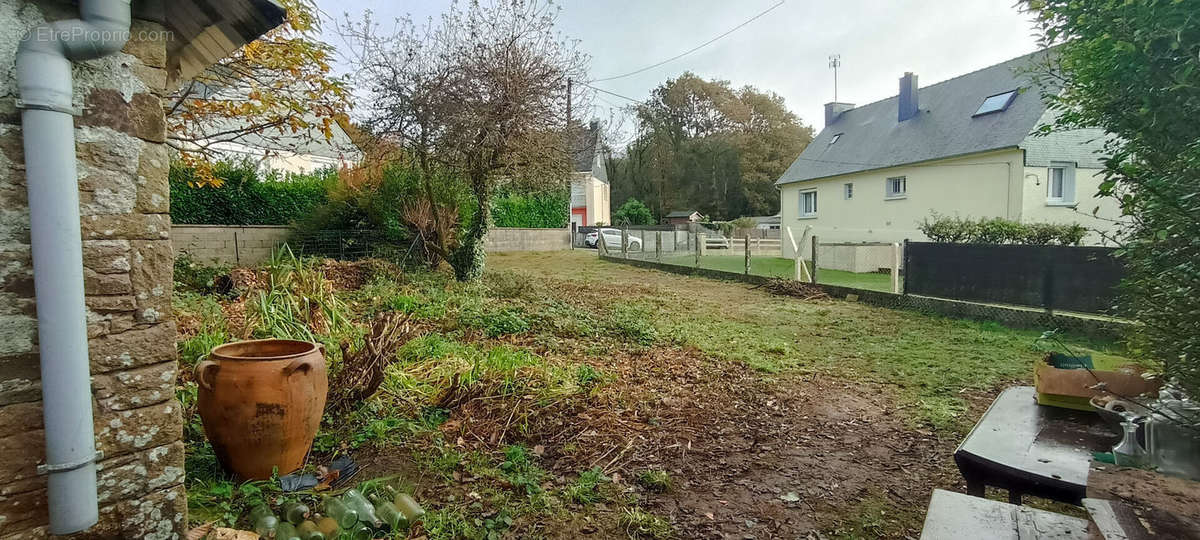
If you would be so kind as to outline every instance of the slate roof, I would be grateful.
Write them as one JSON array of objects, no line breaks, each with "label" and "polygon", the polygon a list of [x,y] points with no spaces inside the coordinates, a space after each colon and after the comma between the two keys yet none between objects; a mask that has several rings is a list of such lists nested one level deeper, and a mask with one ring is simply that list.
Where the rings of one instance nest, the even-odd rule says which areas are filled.
[{"label": "slate roof", "polygon": [[574,167],[576,172],[591,172],[595,165],[595,157],[600,139],[600,129],[598,123],[592,123],[587,127],[578,131],[575,147],[573,151],[573,157]]},{"label": "slate roof", "polygon": [[[1027,74],[1019,73],[1019,69],[1045,60],[1055,49],[1046,49],[922,88],[918,90],[920,114],[904,122],[898,122],[898,97],[894,96],[846,111],[821,131],[777,181],[778,185],[1016,146],[1023,141],[1036,126],[1046,107],[1040,97],[1041,90],[1033,85]],[[1021,88],[1006,111],[972,117],[986,97]],[[837,142],[829,144],[833,137],[839,134]]]},{"label": "slate roof", "polygon": [[699,212],[692,210],[687,210],[685,211],[674,211],[669,213],[664,217],[669,218],[687,218],[694,214]]}]

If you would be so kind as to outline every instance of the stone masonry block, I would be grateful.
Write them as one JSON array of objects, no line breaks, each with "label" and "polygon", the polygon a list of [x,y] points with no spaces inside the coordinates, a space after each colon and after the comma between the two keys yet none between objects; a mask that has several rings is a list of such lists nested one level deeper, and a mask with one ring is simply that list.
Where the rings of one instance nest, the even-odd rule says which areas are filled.
[{"label": "stone masonry block", "polygon": [[132,329],[125,332],[111,334],[89,340],[89,352],[93,374],[102,373],[176,361],[176,351],[174,342],[175,326],[173,320],[145,328]]},{"label": "stone masonry block", "polygon": [[139,409],[112,412],[96,411],[95,428],[98,449],[104,451],[106,456],[112,457],[173,443],[182,439],[182,423],[179,403],[173,399],[165,403]]},{"label": "stone masonry block", "polygon": [[91,240],[121,239],[130,240],[165,240],[169,238],[170,226],[169,216],[164,214],[124,214],[122,215],[95,215],[84,218],[81,223],[84,239]]},{"label": "stone masonry block", "polygon": [[138,240],[132,242],[132,270],[130,276],[137,304],[136,321],[144,323],[153,323],[163,321],[170,317],[171,309],[171,295],[173,288],[173,272],[174,254],[169,240],[144,241]]},{"label": "stone masonry block", "polygon": [[174,397],[174,387],[179,363],[171,361],[140,368],[97,375],[93,377],[93,393],[100,411],[123,411],[162,403]]}]

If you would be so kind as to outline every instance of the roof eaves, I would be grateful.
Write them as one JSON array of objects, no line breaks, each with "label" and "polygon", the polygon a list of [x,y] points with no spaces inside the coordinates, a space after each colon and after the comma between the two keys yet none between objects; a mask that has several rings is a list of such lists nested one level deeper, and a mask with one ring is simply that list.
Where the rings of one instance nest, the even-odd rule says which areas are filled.
[{"label": "roof eaves", "polygon": [[848,172],[810,178],[806,178],[786,181],[781,180],[775,181],[777,186],[835,178],[895,168],[904,167],[917,166],[939,161],[954,159],[1006,150],[1021,149],[1020,145],[1007,145],[999,147],[986,149],[973,152],[963,153],[892,165],[875,167],[866,169],[861,169]]}]

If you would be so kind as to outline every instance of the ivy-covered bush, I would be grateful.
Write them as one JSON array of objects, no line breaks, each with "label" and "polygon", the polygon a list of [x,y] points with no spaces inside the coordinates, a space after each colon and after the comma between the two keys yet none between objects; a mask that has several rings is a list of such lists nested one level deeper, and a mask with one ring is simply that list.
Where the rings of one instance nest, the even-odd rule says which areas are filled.
[{"label": "ivy-covered bush", "polygon": [[172,163],[169,174],[171,219],[174,224],[256,225],[284,225],[306,218],[313,210],[326,202],[329,188],[336,181],[336,171],[329,169],[306,175],[262,174],[253,162],[247,161],[216,162],[213,166],[213,175],[225,182],[219,187],[197,186],[195,182],[195,170],[178,163]]},{"label": "ivy-covered bush", "polygon": [[498,197],[492,201],[492,212],[494,227],[545,228],[564,228],[568,222],[569,195],[564,189],[548,192],[527,194],[511,193]]},{"label": "ivy-covered bush", "polygon": [[1001,218],[983,218],[976,220],[968,218],[944,216],[936,213],[918,224],[918,229],[933,242],[998,244],[1051,245],[1078,245],[1087,233],[1087,229],[1079,224],[1023,223]]}]

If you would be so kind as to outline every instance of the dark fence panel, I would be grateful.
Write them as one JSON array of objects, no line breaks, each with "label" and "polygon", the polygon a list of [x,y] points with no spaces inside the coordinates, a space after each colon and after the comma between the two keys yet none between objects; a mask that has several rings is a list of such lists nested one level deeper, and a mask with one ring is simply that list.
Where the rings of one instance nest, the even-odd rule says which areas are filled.
[{"label": "dark fence panel", "polygon": [[381,258],[404,264],[415,258],[423,247],[418,238],[402,239],[378,231],[360,230],[320,230],[309,232],[296,232],[288,237],[286,244],[296,255],[325,257],[341,260],[354,260],[366,258]]},{"label": "dark fence panel", "polygon": [[1114,256],[1115,248],[1090,247],[967,244],[907,242],[905,254],[905,293],[964,300],[1032,306],[1063,310],[1096,313],[1108,310],[1115,302],[1116,288],[1124,274],[1123,266]]}]

